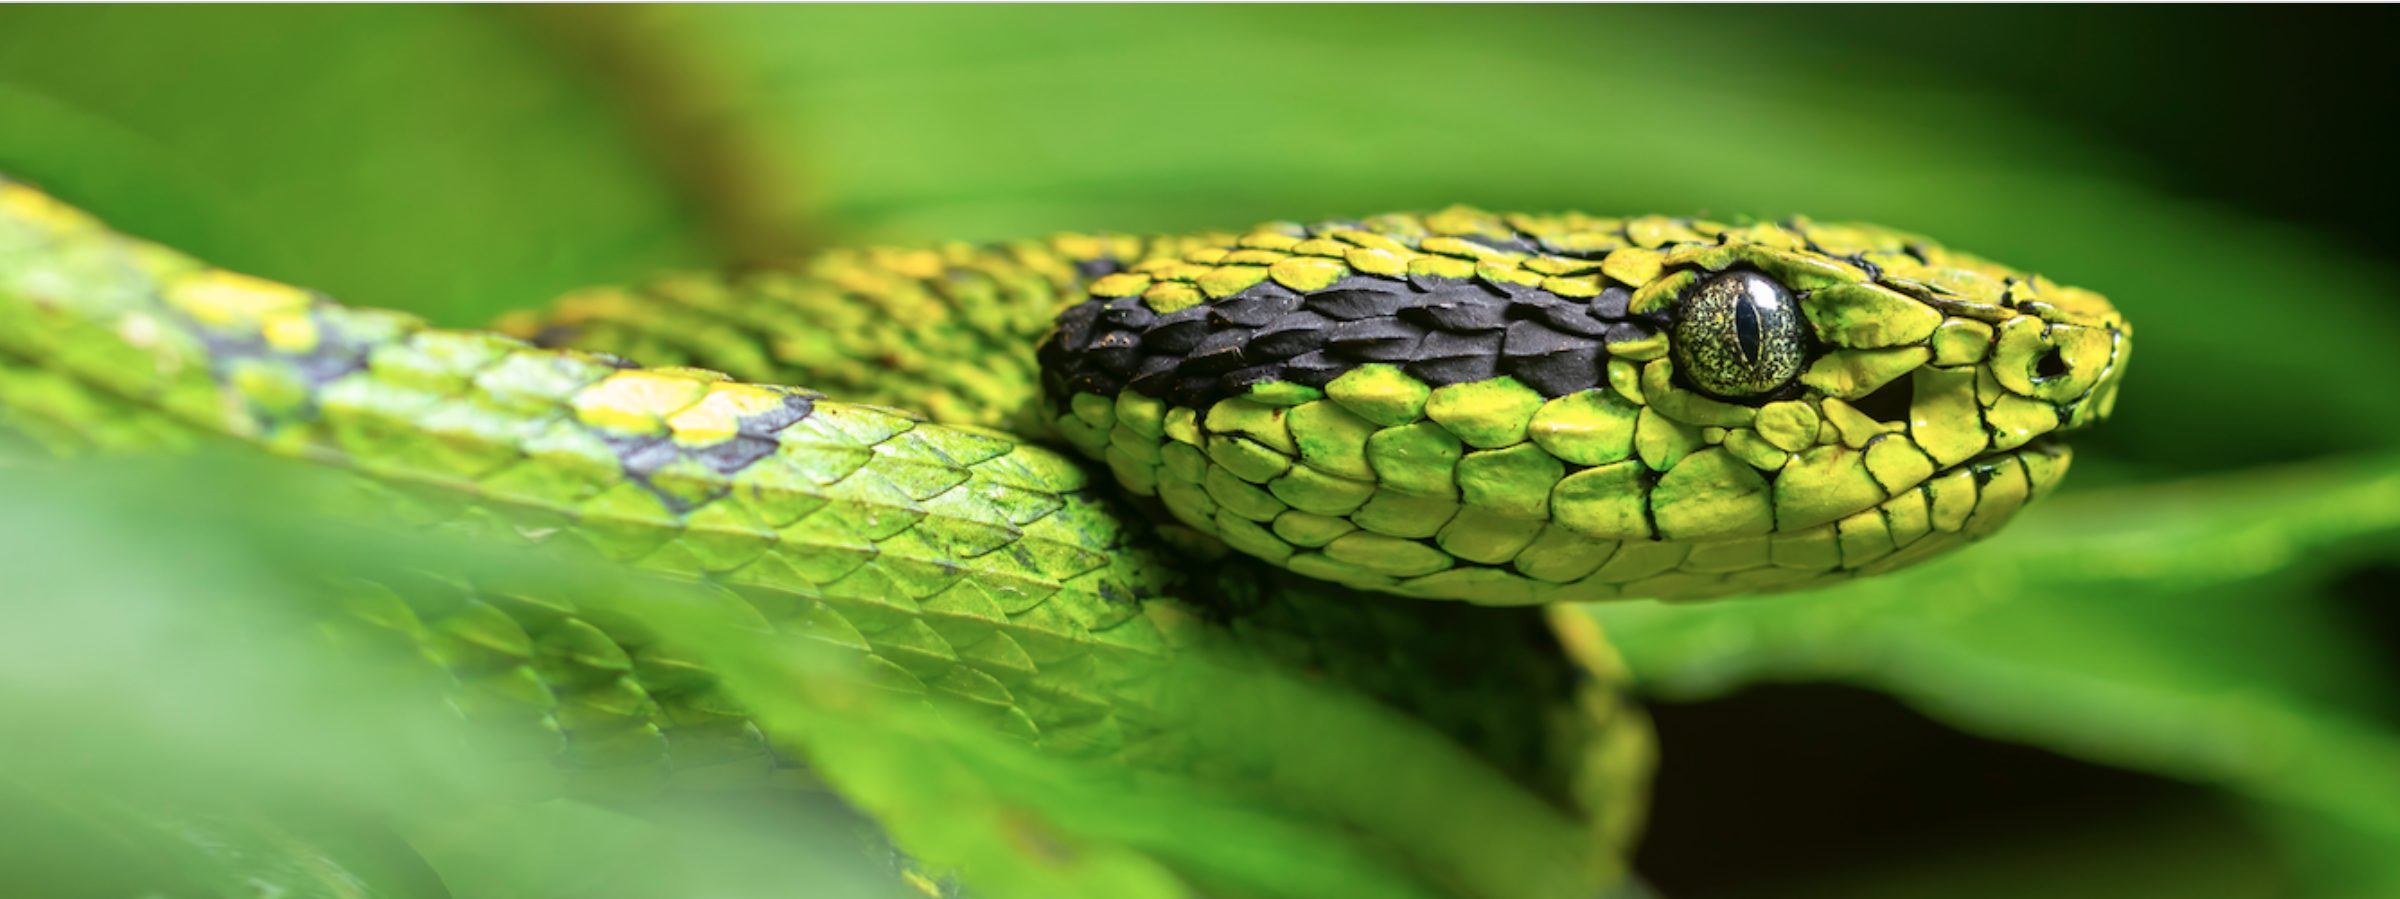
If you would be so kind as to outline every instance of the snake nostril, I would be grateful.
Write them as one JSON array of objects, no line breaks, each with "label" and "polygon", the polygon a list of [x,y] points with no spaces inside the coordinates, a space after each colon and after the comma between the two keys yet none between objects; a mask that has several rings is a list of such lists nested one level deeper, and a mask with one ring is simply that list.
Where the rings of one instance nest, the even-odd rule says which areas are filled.
[{"label": "snake nostril", "polygon": [[2034,376],[2038,379],[2045,379],[2059,377],[2069,373],[2069,368],[2060,350],[2053,347],[2036,362]]}]

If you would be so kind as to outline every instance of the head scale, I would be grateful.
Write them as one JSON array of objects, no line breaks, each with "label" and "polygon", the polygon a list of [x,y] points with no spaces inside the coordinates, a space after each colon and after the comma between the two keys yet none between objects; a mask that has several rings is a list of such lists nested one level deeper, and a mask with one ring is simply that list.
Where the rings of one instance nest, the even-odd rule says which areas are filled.
[{"label": "head scale", "polygon": [[1500,604],[1612,598],[1693,598],[1810,587],[1897,568],[1990,534],[2060,479],[2069,456],[2056,435],[2106,417],[2122,378],[2131,330],[2104,298],[1880,228],[1796,221],[1735,227],[1693,219],[1506,216],[1456,210],[1304,227],[1280,224],[1095,279],[1089,300],[1067,309],[1041,350],[1046,385],[1060,433],[1184,525],[1303,574],[1405,595]]}]

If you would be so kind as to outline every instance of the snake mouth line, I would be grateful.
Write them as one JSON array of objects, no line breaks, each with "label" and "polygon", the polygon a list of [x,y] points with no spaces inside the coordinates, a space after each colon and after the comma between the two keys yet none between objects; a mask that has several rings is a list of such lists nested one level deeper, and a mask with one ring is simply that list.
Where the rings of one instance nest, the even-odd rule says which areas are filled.
[{"label": "snake mouth line", "polygon": [[2064,440],[2050,434],[2045,434],[2034,438],[2019,446],[2003,450],[1989,450],[1947,467],[1935,471],[1935,477],[1959,471],[1994,465],[2004,460],[2018,459],[2028,454],[2063,455],[2070,449]]}]

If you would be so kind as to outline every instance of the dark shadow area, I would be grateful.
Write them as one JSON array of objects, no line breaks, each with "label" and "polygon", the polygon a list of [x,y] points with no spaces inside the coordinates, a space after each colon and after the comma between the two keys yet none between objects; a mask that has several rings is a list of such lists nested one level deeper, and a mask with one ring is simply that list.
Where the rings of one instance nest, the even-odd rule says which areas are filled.
[{"label": "dark shadow area", "polygon": [[2223,203],[2339,235],[2357,252],[2400,259],[2400,217],[2389,212],[2400,199],[2400,171],[2387,163],[2388,147],[2373,135],[2400,110],[2400,62],[2388,45],[2400,15],[2390,6],[2227,5],[2191,7],[2139,6],[1749,7],[1737,11],[1742,27],[1797,35],[1843,47],[1849,65],[1990,91],[2128,152],[2138,169],[2130,173],[2194,200]]},{"label": "dark shadow area", "polygon": [[1911,884],[1973,883],[2018,877],[2018,895],[2102,896],[2119,887],[2149,888],[2205,880],[2185,896],[2283,896],[2289,878],[2266,840],[2231,802],[2200,786],[2082,762],[2030,747],[1985,740],[1950,729],[1879,693],[1831,685],[1775,685],[1706,703],[1653,705],[1663,755],[1650,826],[1635,865],[1665,899],[1756,896],[1907,895]]},{"label": "dark shadow area", "polygon": [[[2328,594],[2344,616],[2367,641],[2382,648],[2381,662],[2387,675],[2400,676],[2400,562],[2377,561],[2364,564],[2345,573],[2335,580]],[[2390,705],[2382,710],[2386,721],[2400,722],[2400,705]]]}]

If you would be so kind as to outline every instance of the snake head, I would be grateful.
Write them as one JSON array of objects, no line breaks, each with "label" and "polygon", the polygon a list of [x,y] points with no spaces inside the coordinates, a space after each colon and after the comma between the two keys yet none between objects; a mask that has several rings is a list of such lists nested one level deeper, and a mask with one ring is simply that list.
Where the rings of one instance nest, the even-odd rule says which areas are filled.
[{"label": "snake head", "polygon": [[2130,327],[2104,298],[1881,228],[1793,221],[1736,227],[1688,219],[1497,215],[1457,208],[1433,215],[1263,227],[1240,237],[1135,264],[1090,283],[1090,298],[1065,310],[1040,353],[1058,431],[1188,528],[1303,574],[1396,594],[1497,604],[1626,598],[1691,599],[1812,587],[1892,570],[1987,536],[2060,481],[2070,456],[2059,435],[2105,418],[2113,407],[2130,345]]}]

